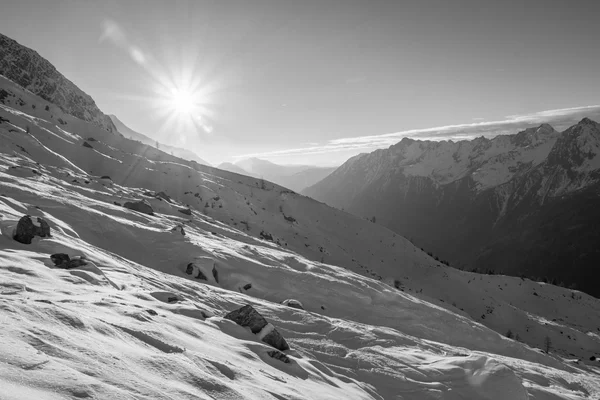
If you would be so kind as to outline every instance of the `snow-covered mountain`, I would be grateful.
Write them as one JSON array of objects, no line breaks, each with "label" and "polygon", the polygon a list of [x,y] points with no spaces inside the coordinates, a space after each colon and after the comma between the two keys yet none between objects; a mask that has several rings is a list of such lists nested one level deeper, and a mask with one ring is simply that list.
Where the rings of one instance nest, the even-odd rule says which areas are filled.
[{"label": "snow-covered mountain", "polygon": [[[586,399],[600,396],[600,367],[592,358],[600,356],[600,301],[581,292],[513,277],[475,274],[446,267],[394,232],[271,183],[184,160],[59,111],[50,118],[43,110],[52,104],[1,76],[0,89],[9,93],[10,103],[0,103],[0,382],[1,399],[115,398],[316,399]],[[271,324],[256,334],[224,316],[249,303]],[[284,336],[291,349],[279,351],[262,341],[274,328]],[[15,233],[36,233],[29,245],[15,240]],[[303,310],[280,304],[288,298],[300,301]],[[551,354],[540,351],[547,343]]]},{"label": "snow-covered mountain", "polygon": [[[88,121],[105,129],[110,132],[117,131],[110,118],[101,112],[96,105],[93,99],[65,77],[49,62],[33,50],[21,45],[12,39],[0,34],[0,74],[17,83],[31,92],[50,102],[46,111],[48,118],[52,114],[56,114],[57,107],[64,112],[83,120]],[[0,91],[0,101],[7,100],[7,93]]]},{"label": "snow-covered mountain", "polygon": [[[130,139],[139,141],[145,144],[156,147],[157,141],[141,133],[135,131],[127,126],[114,115],[108,115],[116,127],[119,133]],[[195,152],[174,146],[167,145],[159,142],[159,149],[175,156],[183,159],[197,162],[204,165],[210,166],[211,164],[199,157]]]},{"label": "snow-covered mountain", "polygon": [[257,178],[262,178],[298,192],[318,182],[323,179],[334,171],[337,167],[322,167],[306,165],[281,165],[257,158],[251,158],[238,161],[235,164],[231,163],[222,163],[217,167],[221,169]]},{"label": "snow-covered mountain", "polygon": [[405,139],[390,148],[352,158],[332,174],[303,193],[316,199],[364,217],[375,217],[378,222],[409,238],[418,245],[456,266],[510,274],[543,277],[572,284],[598,296],[600,291],[592,278],[600,276],[593,270],[600,261],[600,251],[596,244],[600,237],[596,227],[600,221],[600,213],[596,208],[600,187],[600,125],[586,118],[560,134],[547,124],[525,130],[517,134],[455,142],[448,141],[438,142]]}]

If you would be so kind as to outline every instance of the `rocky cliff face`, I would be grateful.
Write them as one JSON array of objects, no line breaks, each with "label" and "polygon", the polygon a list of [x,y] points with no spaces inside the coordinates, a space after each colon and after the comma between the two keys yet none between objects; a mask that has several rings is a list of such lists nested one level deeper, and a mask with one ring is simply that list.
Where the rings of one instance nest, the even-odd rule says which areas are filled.
[{"label": "rocky cliff face", "polygon": [[42,98],[57,105],[65,112],[75,117],[95,124],[111,132],[117,131],[110,118],[99,110],[92,98],[81,90],[72,82],[59,73],[51,63],[34,51],[1,34],[0,35],[0,75],[2,75]]},{"label": "rocky cliff face", "polygon": [[511,135],[457,142],[431,142],[405,139],[388,149],[354,157],[321,182],[305,190],[304,194],[364,217],[376,217],[377,222],[385,225],[456,266],[511,274],[555,278],[566,283],[574,283],[593,294],[600,295],[600,289],[594,288],[590,278],[599,274],[591,267],[600,263],[600,252],[597,243],[600,238],[600,213],[597,206],[600,196],[600,125],[586,118],[560,134],[547,124]]}]

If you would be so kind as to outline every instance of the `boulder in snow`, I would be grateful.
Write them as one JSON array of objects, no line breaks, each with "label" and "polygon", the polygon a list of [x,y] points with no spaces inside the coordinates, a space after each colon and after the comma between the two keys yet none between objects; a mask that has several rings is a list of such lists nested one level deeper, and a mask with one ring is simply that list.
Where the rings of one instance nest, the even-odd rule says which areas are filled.
[{"label": "boulder in snow", "polygon": [[192,275],[194,278],[203,280],[207,281],[208,280],[206,276],[203,272],[197,265],[193,263],[189,263],[186,268],[186,272],[188,275]]},{"label": "boulder in snow", "polygon": [[93,148],[87,141],[83,141],[85,142],[81,145],[84,147],[89,148]]},{"label": "boulder in snow", "polygon": [[301,302],[297,300],[293,299],[287,299],[283,301],[282,300],[281,304],[293,308],[304,310],[304,308]]},{"label": "boulder in snow", "polygon": [[183,209],[178,209],[179,212],[186,215],[192,215],[192,213],[191,209],[187,208]]},{"label": "boulder in snow", "polygon": [[177,225],[172,228],[171,227],[171,232],[177,232],[184,236],[186,235],[184,228],[182,225]]},{"label": "boulder in snow", "polygon": [[66,269],[70,269],[75,268],[82,266],[87,265],[87,263],[83,257],[78,257],[71,259],[68,254],[62,253],[58,253],[50,255],[50,257],[55,266]]},{"label": "boulder in snow", "polygon": [[31,244],[32,240],[35,236],[46,237],[50,237],[50,227],[44,219],[40,217],[37,218],[38,226],[34,224],[29,215],[24,215],[19,221],[15,230],[14,239],[19,242],[25,244]]},{"label": "boulder in snow", "polygon": [[129,209],[150,215],[154,215],[154,213],[153,209],[149,203],[145,200],[139,200],[141,201],[129,202],[124,203],[124,207]]},{"label": "boulder in snow", "polygon": [[57,254],[52,254],[50,257],[55,266],[60,266],[63,264],[65,264],[70,261],[70,258],[68,254],[62,253],[55,253]]},{"label": "boulder in snow", "polygon": [[229,319],[235,322],[240,326],[249,327],[252,332],[257,335],[260,340],[274,347],[279,350],[289,350],[289,346],[281,334],[277,331],[273,325],[267,322],[265,318],[250,305],[245,306],[229,313],[223,318]]},{"label": "boulder in snow", "polygon": [[43,218],[39,217],[37,217],[37,221],[40,225],[39,229],[40,233],[39,236],[44,237],[51,237],[51,230],[49,225]]}]

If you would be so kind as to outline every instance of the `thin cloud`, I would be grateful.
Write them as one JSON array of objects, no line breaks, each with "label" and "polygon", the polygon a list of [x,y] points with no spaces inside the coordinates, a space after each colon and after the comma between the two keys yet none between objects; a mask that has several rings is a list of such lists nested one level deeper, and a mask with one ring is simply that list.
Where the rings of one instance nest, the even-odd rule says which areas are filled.
[{"label": "thin cloud", "polygon": [[576,123],[585,116],[594,119],[600,119],[600,105],[587,106],[548,110],[527,114],[506,116],[504,120],[490,121],[481,121],[465,124],[460,124],[420,129],[415,129],[386,134],[343,138],[331,140],[321,145],[275,151],[234,156],[235,159],[254,157],[272,158],[320,154],[347,151],[373,150],[379,148],[386,148],[398,142],[405,137],[410,137],[415,139],[440,141],[445,140],[467,140],[482,136],[487,137],[494,137],[499,135],[512,134],[527,128],[545,123],[553,125],[555,129],[561,130]]},{"label": "thin cloud", "polygon": [[119,25],[119,24],[112,20],[105,20],[102,24],[102,32],[99,38],[99,42],[102,43],[106,41],[110,42],[128,53],[131,58],[137,63],[143,66],[147,63],[148,57],[140,47],[132,43],[123,29]]}]

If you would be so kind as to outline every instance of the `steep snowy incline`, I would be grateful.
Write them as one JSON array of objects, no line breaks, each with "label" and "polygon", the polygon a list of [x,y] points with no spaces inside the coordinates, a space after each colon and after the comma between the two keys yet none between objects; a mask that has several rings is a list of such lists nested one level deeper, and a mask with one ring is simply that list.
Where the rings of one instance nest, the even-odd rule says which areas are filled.
[{"label": "steep snowy incline", "polygon": [[[0,320],[8,322],[0,334],[0,385],[6,398],[136,398],[195,398],[419,399],[442,398],[528,399],[589,398],[600,394],[598,363],[587,361],[599,348],[600,305],[597,300],[577,292],[510,277],[483,276],[444,267],[406,240],[386,229],[272,184],[182,160],[61,113],[62,125],[39,112],[48,103],[4,80],[3,86],[29,105],[0,108]],[[245,304],[253,304],[289,341],[288,364],[268,356],[269,347],[222,315]],[[54,234],[26,246],[12,239],[13,229],[24,213],[45,218]],[[187,264],[214,259],[217,278],[199,282],[185,272]],[[87,257],[88,265],[68,270],[53,267],[49,255],[58,252]],[[122,208],[123,202],[144,199],[155,209],[152,216]],[[306,311],[277,304],[289,297],[301,301]],[[554,343],[551,356],[539,351],[546,336]],[[503,337],[510,328],[523,342]]]},{"label": "steep snowy incline", "polygon": [[[65,396],[69,397],[128,398],[133,395],[148,398],[208,396],[215,398],[278,398],[337,399],[390,398],[425,399],[434,397],[453,398],[524,399],[585,398],[600,392],[600,379],[588,365],[567,363],[559,357],[549,357],[512,340],[503,337],[474,322],[378,282],[268,245],[237,233],[213,235],[222,225],[200,216],[185,224],[185,237],[169,228],[185,221],[162,205],[164,213],[147,216],[112,205],[107,199],[119,192],[134,195],[135,189],[89,182],[94,189],[69,186],[51,168],[27,178],[0,173],[0,229],[0,316],[6,323],[2,333],[0,376],[5,398]],[[289,364],[268,357],[269,347],[222,315],[246,303],[252,304],[282,332],[292,347]],[[51,223],[53,238],[37,239],[30,245],[19,244],[10,237],[18,218],[24,213],[41,216]],[[184,273],[186,263],[208,255],[216,259],[220,282],[198,283]],[[66,270],[53,267],[48,255],[59,252],[86,256],[87,266]],[[301,299],[307,311],[281,306],[276,303],[288,297]],[[155,201],[157,210],[163,202]],[[142,259],[143,265],[131,259]]]}]

